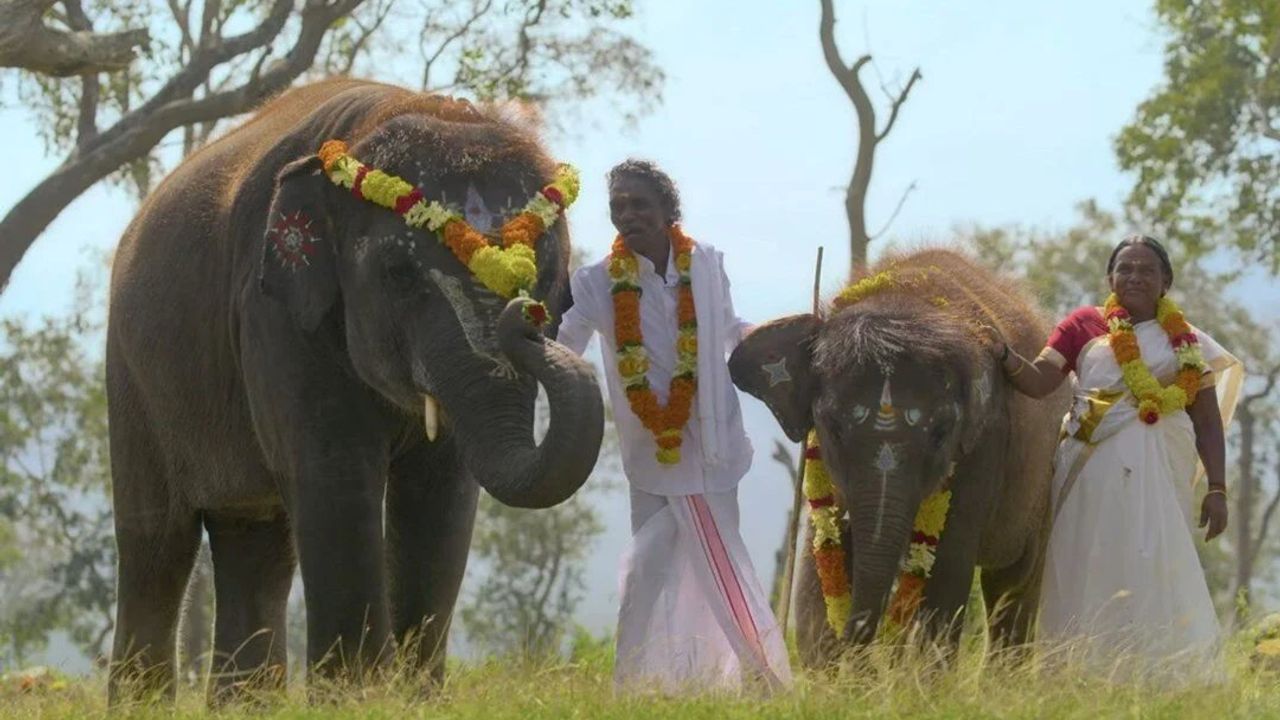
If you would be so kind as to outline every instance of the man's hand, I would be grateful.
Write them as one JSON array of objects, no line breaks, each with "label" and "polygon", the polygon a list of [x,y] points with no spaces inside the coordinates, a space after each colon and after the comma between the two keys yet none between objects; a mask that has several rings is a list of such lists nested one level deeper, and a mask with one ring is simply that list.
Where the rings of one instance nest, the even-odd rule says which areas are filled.
[{"label": "man's hand", "polygon": [[1213,492],[1206,495],[1203,499],[1199,527],[1204,528],[1208,524],[1208,530],[1205,537],[1206,542],[1214,539],[1224,531],[1227,525],[1228,513],[1225,494],[1219,492]]}]

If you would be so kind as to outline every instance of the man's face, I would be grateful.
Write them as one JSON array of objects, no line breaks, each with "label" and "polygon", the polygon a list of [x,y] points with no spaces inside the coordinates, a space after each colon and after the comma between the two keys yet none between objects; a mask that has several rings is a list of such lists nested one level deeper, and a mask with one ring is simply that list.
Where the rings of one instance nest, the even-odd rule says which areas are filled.
[{"label": "man's face", "polygon": [[616,180],[610,189],[610,214],[612,223],[630,247],[640,250],[667,242],[667,233],[670,223],[656,188],[648,181],[638,177],[623,175]]}]

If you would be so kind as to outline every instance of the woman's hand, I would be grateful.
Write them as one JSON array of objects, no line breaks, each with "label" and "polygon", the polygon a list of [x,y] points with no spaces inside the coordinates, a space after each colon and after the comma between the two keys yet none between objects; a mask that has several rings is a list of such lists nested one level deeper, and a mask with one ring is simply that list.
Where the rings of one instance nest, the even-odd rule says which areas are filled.
[{"label": "woman's hand", "polygon": [[1228,511],[1225,494],[1221,492],[1211,492],[1203,497],[1201,514],[1199,524],[1200,529],[1209,526],[1205,538],[1206,542],[1214,539],[1226,529],[1228,518]]}]

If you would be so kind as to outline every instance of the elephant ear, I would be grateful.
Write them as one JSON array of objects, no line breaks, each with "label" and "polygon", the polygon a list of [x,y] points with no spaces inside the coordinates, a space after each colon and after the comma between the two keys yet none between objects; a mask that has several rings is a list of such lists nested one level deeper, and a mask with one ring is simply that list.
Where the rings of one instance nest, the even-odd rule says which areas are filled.
[{"label": "elephant ear", "polygon": [[332,239],[333,223],[325,202],[326,179],[321,172],[322,164],[318,157],[312,156],[287,164],[277,176],[273,199],[266,221],[260,265],[259,284],[263,293],[284,303],[297,323],[306,331],[314,331],[336,299],[338,287]]},{"label": "elephant ear", "polygon": [[813,347],[822,321],[811,314],[802,314],[778,319],[757,327],[739,344],[730,357],[729,367],[732,380],[737,387],[766,403],[775,416],[786,435],[793,441],[800,442],[812,427],[812,406],[815,378],[812,368]]}]

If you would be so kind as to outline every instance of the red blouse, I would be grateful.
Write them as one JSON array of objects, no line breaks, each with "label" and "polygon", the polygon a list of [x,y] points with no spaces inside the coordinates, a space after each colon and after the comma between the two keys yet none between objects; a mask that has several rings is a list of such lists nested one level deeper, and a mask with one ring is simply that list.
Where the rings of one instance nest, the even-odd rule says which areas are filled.
[{"label": "red blouse", "polygon": [[1048,340],[1047,346],[1060,355],[1063,362],[1062,369],[1064,373],[1074,371],[1080,353],[1086,344],[1093,339],[1109,332],[1108,326],[1099,309],[1091,306],[1077,308],[1057,325]]}]

